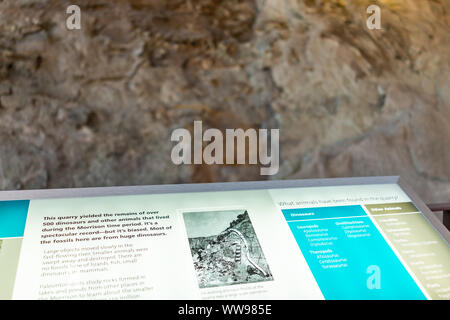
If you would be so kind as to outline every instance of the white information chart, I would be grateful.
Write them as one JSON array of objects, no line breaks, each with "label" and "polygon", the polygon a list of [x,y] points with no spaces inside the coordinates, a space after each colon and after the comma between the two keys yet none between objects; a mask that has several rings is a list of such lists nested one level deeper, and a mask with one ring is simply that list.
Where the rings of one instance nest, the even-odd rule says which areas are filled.
[{"label": "white information chart", "polygon": [[363,178],[178,185],[0,192],[0,299],[395,299],[450,299],[450,263],[449,234],[414,193],[396,177]]}]

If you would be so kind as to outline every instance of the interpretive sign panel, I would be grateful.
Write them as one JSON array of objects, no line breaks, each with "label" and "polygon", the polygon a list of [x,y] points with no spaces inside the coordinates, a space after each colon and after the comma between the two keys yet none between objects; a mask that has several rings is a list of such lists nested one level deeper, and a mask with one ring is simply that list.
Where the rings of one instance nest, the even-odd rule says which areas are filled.
[{"label": "interpretive sign panel", "polygon": [[450,262],[449,233],[431,213],[419,198],[397,177],[300,180],[179,185],[16,191],[0,191],[0,299],[450,299]]}]

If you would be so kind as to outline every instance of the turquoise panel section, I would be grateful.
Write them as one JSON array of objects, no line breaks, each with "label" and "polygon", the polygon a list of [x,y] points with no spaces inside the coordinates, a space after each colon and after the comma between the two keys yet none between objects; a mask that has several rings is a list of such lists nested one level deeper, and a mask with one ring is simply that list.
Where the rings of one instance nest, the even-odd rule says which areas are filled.
[{"label": "turquoise panel section", "polygon": [[[380,300],[420,300],[426,298],[414,280],[405,268],[402,263],[368,216],[364,215],[351,217],[365,212],[361,208],[341,206],[337,207],[282,210],[290,228],[325,298],[332,300]],[[291,214],[296,213],[312,213],[307,220],[302,220],[304,216]]]},{"label": "turquoise panel section", "polygon": [[23,237],[30,200],[21,200],[19,201],[0,201],[0,238]]}]

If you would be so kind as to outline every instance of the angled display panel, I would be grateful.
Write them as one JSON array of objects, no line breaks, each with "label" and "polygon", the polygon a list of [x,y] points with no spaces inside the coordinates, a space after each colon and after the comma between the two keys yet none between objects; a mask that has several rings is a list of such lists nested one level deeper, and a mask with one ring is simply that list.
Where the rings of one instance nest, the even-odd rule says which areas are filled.
[{"label": "angled display panel", "polygon": [[148,186],[17,191],[0,191],[0,299],[332,299],[404,299],[421,300],[450,299],[450,262],[449,233],[411,189],[397,177],[354,178]]}]

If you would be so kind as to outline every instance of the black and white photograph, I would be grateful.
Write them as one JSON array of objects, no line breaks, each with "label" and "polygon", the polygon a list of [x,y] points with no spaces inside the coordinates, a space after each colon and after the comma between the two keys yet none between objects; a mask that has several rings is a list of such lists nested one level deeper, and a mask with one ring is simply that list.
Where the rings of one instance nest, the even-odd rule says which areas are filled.
[{"label": "black and white photograph", "polygon": [[194,266],[197,274],[199,288],[206,288],[274,280],[249,217],[247,210],[223,210],[221,211],[185,212],[183,216],[186,228]]}]

